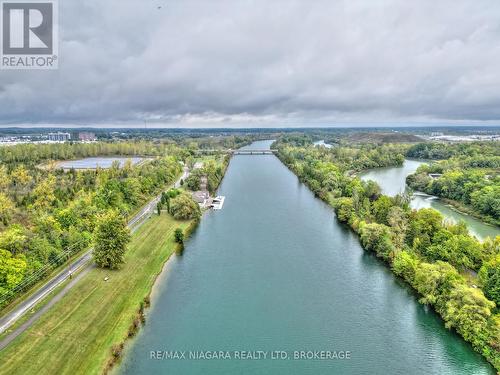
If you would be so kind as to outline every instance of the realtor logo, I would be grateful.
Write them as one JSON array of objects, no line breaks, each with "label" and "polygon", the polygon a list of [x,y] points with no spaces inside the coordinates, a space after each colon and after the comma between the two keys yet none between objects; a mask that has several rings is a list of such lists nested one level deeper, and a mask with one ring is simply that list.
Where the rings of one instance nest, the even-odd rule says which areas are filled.
[{"label": "realtor logo", "polygon": [[58,69],[58,45],[57,4],[55,0],[34,1],[28,2],[18,0],[2,1],[1,6],[2,33],[1,40],[2,44],[1,51],[1,69]]}]

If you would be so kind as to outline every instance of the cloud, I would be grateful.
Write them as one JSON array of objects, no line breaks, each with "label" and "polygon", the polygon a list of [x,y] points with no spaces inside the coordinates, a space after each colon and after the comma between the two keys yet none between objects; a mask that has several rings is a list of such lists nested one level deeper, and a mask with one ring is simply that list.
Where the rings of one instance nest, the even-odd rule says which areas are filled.
[{"label": "cloud", "polygon": [[225,0],[217,1],[119,0],[60,1],[60,58],[58,71],[0,71],[0,123],[67,123],[84,124],[141,122],[186,124],[229,123],[324,123],[340,121],[500,121],[500,4],[497,0],[481,1],[454,0],[409,2],[404,0],[364,1],[269,1]]}]

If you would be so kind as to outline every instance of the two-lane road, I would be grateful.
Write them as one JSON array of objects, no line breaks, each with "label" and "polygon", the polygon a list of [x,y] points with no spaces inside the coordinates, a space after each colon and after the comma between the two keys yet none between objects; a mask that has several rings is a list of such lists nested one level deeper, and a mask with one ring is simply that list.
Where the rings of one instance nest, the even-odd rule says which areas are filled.
[{"label": "two-lane road", "polygon": [[[91,248],[70,264],[64,267],[64,269],[48,281],[34,293],[8,313],[0,318],[0,334],[6,330],[28,311],[38,304],[41,300],[57,288],[61,283],[70,278],[72,274],[83,270],[91,265],[92,253]],[[142,219],[153,212],[157,204],[161,198],[161,194],[153,199],[140,210],[128,223],[128,227],[133,231],[137,229]],[[182,176],[175,182],[174,187],[179,187],[181,179],[186,179],[189,175],[189,169],[185,166]],[[4,347],[0,341],[0,350]],[[8,337],[5,340],[11,341],[13,339]],[[21,332],[16,331],[17,335]]]}]

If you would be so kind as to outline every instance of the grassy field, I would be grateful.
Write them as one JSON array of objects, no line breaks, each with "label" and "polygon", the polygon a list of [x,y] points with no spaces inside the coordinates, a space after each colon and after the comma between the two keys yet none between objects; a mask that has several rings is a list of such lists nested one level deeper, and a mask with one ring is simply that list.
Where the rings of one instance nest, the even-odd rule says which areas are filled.
[{"label": "grassy field", "polygon": [[[134,235],[125,258],[126,262],[120,270],[116,271],[93,269],[65,296],[31,327],[0,353],[0,374],[38,374],[101,374],[110,356],[112,346],[123,341],[143,299],[148,295],[156,277],[168,257],[175,251],[174,230],[178,227],[187,228],[190,222],[179,222],[164,214],[160,216],[153,215]],[[104,282],[106,275],[110,280]]]}]

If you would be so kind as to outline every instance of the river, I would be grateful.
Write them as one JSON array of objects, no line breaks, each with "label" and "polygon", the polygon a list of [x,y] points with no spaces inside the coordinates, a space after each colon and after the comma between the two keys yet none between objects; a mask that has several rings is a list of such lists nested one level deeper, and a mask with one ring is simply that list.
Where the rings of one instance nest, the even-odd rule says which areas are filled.
[{"label": "river", "polygon": [[[279,375],[302,374],[494,374],[490,365],[456,334],[444,328],[442,320],[431,310],[419,304],[414,293],[392,274],[390,270],[376,258],[362,249],[355,234],[336,220],[332,209],[318,199],[273,155],[233,156],[219,192],[226,197],[223,210],[205,213],[198,228],[187,242],[182,256],[175,256],[167,264],[156,285],[146,324],[127,349],[119,372],[126,375],[149,374],[201,375],[266,374]],[[151,359],[151,351],[191,351],[229,351],[233,359],[219,360],[168,359]],[[324,360],[291,360],[295,350],[350,351],[350,359]],[[234,359],[234,351],[284,351],[291,357],[282,360],[264,359]],[[261,141],[250,146],[259,149],[270,146],[271,141]]]},{"label": "river", "polygon": [[[470,232],[479,239],[483,240],[487,237],[494,237],[500,234],[500,228],[487,224],[469,215],[461,213],[451,207],[436,197],[418,193],[413,195],[411,205],[414,209],[429,208],[433,208],[441,213],[445,219],[453,223],[461,221],[465,222]],[[359,174],[359,177],[364,180],[373,180],[379,184],[384,194],[391,196],[405,192],[407,188],[406,183],[406,177],[410,174],[414,173],[420,165],[425,162],[415,160],[407,159],[401,167],[390,167],[373,169],[365,171]]]}]

